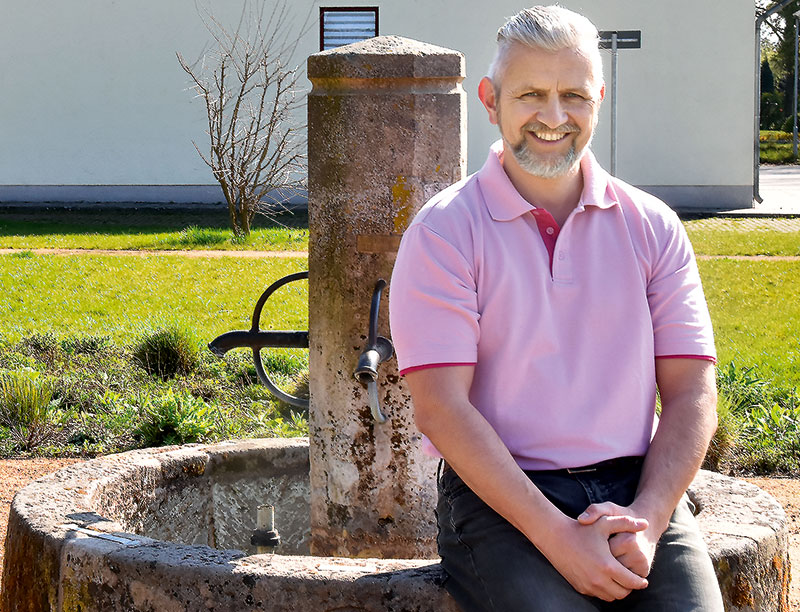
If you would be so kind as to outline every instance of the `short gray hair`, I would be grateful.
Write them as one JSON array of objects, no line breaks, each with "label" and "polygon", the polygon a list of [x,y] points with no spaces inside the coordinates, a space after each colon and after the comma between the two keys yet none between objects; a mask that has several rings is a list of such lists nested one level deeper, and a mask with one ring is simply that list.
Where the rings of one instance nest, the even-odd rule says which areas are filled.
[{"label": "short gray hair", "polygon": [[498,80],[504,66],[508,51],[515,43],[551,51],[557,51],[567,48],[578,48],[586,52],[594,65],[597,77],[602,81],[602,61],[599,49],[599,36],[596,27],[584,16],[557,5],[537,6],[524,9],[512,17],[498,30],[497,37],[498,48],[489,70],[489,77],[497,87]]}]

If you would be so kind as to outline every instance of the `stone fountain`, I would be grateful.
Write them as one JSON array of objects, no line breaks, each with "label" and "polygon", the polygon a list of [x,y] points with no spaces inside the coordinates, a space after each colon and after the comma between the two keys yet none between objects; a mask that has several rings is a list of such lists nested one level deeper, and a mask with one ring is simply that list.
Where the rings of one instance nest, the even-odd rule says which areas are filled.
[{"label": "stone fountain", "polygon": [[[15,498],[10,514],[1,600],[3,611],[89,611],[269,610],[454,612],[458,609],[442,587],[443,573],[436,559],[433,515],[435,462],[420,453],[409,396],[392,360],[379,367],[376,387],[368,390],[352,376],[369,337],[367,316],[378,279],[388,280],[401,234],[427,197],[462,177],[465,165],[464,59],[456,52],[396,37],[382,37],[310,56],[307,71],[313,87],[308,99],[310,248],[309,270],[310,440],[260,440],[133,451],[69,467],[28,486]],[[701,473],[691,489],[729,611],[787,611],[788,566],[786,517],[775,500],[752,485],[711,473]],[[260,506],[273,505],[282,541],[277,553],[259,553],[251,543]],[[378,319],[380,330],[388,332],[384,307]]]}]

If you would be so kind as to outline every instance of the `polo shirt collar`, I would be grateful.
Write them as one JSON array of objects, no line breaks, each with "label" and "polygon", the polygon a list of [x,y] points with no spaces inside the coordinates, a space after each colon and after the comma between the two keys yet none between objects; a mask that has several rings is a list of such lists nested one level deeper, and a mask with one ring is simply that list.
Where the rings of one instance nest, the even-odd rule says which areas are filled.
[{"label": "polo shirt collar", "polygon": [[[503,151],[502,139],[492,144],[487,160],[477,176],[484,201],[492,218],[496,221],[510,221],[536,208],[524,199],[515,188],[502,167],[501,158]],[[606,208],[616,205],[618,201],[608,175],[600,166],[591,151],[586,151],[581,161],[581,169],[584,179],[584,186],[578,207],[582,209],[589,205]]]},{"label": "polo shirt collar", "polygon": [[580,163],[584,181],[584,185],[578,207],[582,209],[590,205],[603,209],[610,208],[615,205],[619,205],[619,201],[612,184],[610,175],[600,166],[591,150],[587,150],[583,156]]}]

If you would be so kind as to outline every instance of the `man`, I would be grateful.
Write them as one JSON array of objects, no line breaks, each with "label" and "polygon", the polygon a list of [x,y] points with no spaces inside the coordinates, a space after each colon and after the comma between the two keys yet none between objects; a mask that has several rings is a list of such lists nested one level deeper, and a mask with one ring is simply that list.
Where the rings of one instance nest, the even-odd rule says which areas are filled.
[{"label": "man", "polygon": [[[498,50],[489,75],[480,82],[479,96],[502,137],[492,148],[484,168],[428,201],[404,236],[391,283],[391,328],[401,370],[412,394],[416,420],[430,451],[443,457],[437,510],[440,554],[449,577],[447,587],[464,610],[557,610],[722,611],[715,575],[685,495],[716,427],[715,355],[710,322],[691,248],[677,216],[658,200],[604,173],[588,150],[604,93],[597,32],[588,19],[555,5],[528,9],[511,18],[498,32]],[[656,387],[662,400],[660,422],[655,417]]]}]

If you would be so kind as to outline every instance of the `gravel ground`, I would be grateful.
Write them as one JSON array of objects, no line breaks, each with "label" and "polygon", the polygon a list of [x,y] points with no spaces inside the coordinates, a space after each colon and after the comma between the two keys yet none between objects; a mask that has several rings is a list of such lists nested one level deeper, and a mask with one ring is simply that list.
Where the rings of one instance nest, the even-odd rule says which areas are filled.
[{"label": "gravel ground", "polygon": [[[760,487],[776,497],[786,510],[789,521],[790,541],[790,555],[793,569],[790,590],[790,612],[800,612],[800,479],[749,478],[745,479]],[[28,459],[24,460],[0,460],[0,533],[2,537],[0,544],[0,566],[3,560],[4,544],[9,508],[15,492],[33,480],[67,465],[80,461],[79,459]]]}]

